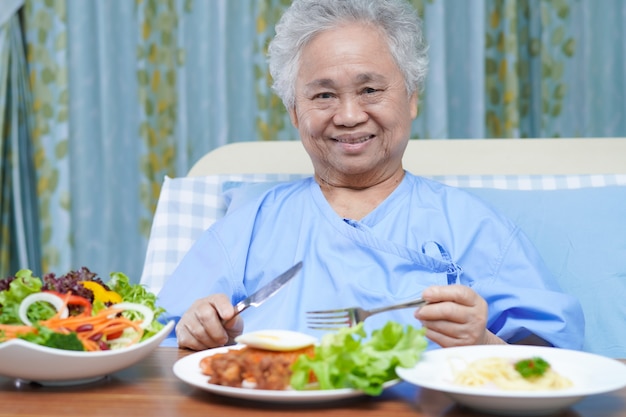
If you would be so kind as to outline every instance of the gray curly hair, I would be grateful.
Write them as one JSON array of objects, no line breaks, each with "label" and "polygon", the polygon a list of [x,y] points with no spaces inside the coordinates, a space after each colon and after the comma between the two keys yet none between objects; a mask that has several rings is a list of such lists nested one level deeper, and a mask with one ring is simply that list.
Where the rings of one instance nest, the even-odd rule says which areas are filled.
[{"label": "gray curly hair", "polygon": [[347,22],[363,22],[379,28],[387,37],[391,54],[404,76],[406,88],[409,95],[422,90],[428,67],[427,45],[422,32],[421,21],[415,9],[405,0],[294,0],[292,4],[285,12],[276,26],[276,35],[270,43],[268,53],[270,73],[273,79],[272,87],[288,109],[295,106],[295,85],[302,48],[319,33]]}]

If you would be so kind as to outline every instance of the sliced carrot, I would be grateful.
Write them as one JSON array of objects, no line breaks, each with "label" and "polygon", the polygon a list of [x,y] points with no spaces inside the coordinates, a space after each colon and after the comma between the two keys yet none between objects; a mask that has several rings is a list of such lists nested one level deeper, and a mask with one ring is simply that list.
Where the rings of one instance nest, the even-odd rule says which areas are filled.
[{"label": "sliced carrot", "polygon": [[0,341],[6,341],[17,338],[20,335],[31,333],[36,333],[36,328],[30,326],[24,325],[0,324]]},{"label": "sliced carrot", "polygon": [[[112,339],[119,337],[120,333],[129,328],[135,329],[135,335],[133,343],[138,342],[143,335],[144,330],[141,326],[141,321],[134,321],[120,315],[124,310],[123,308],[117,308],[113,305],[92,315],[88,315],[84,313],[64,318],[59,317],[63,308],[59,309],[55,315],[48,319],[40,321],[39,324],[50,329],[55,332],[66,334],[74,331],[87,351],[94,351],[101,350],[99,340],[96,336],[100,334],[104,338],[110,335]],[[4,325],[0,324],[0,341],[3,341],[15,338],[22,334],[37,332],[36,328],[32,326],[18,325]],[[62,295],[63,307],[66,307],[73,294],[69,293]]]}]

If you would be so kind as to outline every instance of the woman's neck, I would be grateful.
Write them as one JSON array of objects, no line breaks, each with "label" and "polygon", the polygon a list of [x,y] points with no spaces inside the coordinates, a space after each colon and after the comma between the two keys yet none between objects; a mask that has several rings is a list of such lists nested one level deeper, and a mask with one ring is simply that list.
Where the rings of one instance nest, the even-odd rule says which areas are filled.
[{"label": "woman's neck", "polygon": [[333,183],[323,180],[320,176],[316,175],[316,179],[326,199],[337,214],[343,218],[355,220],[361,220],[369,214],[395,190],[404,177],[405,171],[401,169],[381,181],[374,181],[369,185],[364,186],[362,185],[355,186],[345,182],[339,183]]}]

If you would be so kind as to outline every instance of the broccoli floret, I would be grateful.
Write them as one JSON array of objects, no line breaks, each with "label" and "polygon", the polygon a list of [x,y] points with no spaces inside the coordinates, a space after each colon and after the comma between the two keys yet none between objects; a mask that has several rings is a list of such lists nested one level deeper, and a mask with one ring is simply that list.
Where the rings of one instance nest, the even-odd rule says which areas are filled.
[{"label": "broccoli floret", "polygon": [[84,351],[85,349],[82,343],[74,332],[67,334],[58,333],[44,327],[39,327],[37,333],[31,333],[18,336],[21,338],[30,342],[49,347],[58,349],[78,351]]},{"label": "broccoli floret", "polygon": [[85,351],[84,347],[81,341],[77,337],[76,333],[63,334],[59,333],[52,333],[49,337],[45,342],[44,345],[50,347],[60,349],[78,351]]}]

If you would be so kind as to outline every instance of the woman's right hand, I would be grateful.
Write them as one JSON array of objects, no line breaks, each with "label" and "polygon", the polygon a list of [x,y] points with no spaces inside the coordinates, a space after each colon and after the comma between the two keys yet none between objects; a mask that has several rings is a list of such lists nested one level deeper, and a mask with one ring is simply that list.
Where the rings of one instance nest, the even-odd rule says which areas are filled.
[{"label": "woman's right hand", "polygon": [[224,294],[216,294],[196,300],[180,319],[175,329],[179,347],[195,350],[202,350],[234,343],[234,339],[243,332],[243,320],[239,315],[235,316],[235,310],[228,297]]}]

